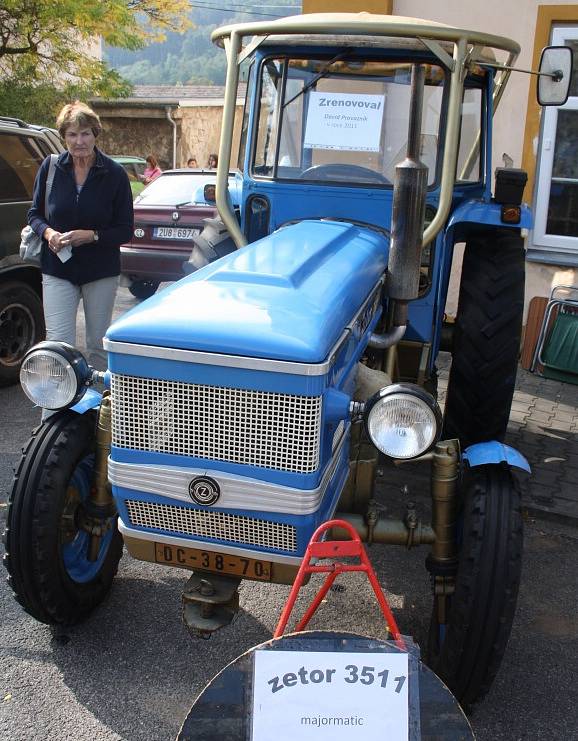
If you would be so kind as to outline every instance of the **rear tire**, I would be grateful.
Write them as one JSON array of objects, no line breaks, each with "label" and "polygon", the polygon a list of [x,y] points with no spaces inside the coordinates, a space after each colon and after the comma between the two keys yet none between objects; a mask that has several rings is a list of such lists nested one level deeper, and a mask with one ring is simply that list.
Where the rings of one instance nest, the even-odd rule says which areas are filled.
[{"label": "rear tire", "polygon": [[516,230],[500,229],[477,234],[468,240],[464,255],[458,307],[452,347],[452,363],[449,377],[443,435],[444,439],[458,438],[463,448],[475,443],[494,439],[503,440],[505,436],[514,392],[519,354],[524,300],[524,257],[523,240]]},{"label": "rear tire", "polygon": [[12,281],[4,284],[0,284],[0,386],[6,386],[18,382],[21,363],[27,351],[34,345],[44,339],[45,328],[42,303],[40,297],[30,286],[23,282]]},{"label": "rear tire", "polygon": [[135,297],[142,300],[149,298],[156,292],[160,284],[159,282],[141,280],[132,282],[129,288],[130,293]]},{"label": "rear tire", "polygon": [[439,623],[434,603],[430,625],[427,663],[446,684],[465,709],[487,693],[497,673],[506,648],[514,617],[521,574],[523,536],[519,489],[506,464],[478,466],[467,471],[464,484],[463,527],[454,595],[446,597],[447,622],[443,626]]},{"label": "rear tire", "polygon": [[96,561],[87,559],[88,533],[79,527],[79,515],[90,490],[93,461],[95,416],[92,411],[82,416],[67,410],[51,417],[34,431],[16,472],[9,501],[4,539],[6,552],[4,562],[9,574],[8,580],[17,600],[30,615],[42,622],[53,625],[70,625],[82,621],[104,599],[110,588],[122,553],[122,538],[117,528],[117,515],[102,518],[101,525],[104,531]]}]

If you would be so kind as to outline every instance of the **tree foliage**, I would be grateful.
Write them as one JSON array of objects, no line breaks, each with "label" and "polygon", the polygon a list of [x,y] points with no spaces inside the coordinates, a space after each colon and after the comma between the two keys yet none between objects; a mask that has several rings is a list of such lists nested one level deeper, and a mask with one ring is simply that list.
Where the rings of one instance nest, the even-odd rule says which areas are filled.
[{"label": "tree foliage", "polygon": [[120,76],[99,59],[100,43],[135,51],[149,43],[162,41],[170,31],[182,32],[192,25],[188,17],[188,0],[3,0],[0,4],[0,78],[5,88],[10,82],[35,88],[53,88],[77,87],[81,89],[90,89],[92,93],[112,97],[126,92],[127,86]]}]

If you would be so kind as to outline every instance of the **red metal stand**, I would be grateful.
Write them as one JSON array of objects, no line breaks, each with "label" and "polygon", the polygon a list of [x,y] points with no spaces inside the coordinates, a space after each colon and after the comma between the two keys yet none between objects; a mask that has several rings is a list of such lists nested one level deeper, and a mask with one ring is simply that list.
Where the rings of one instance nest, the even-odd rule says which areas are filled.
[{"label": "red metal stand", "polygon": [[[279,638],[284,632],[306,574],[317,573],[328,573],[327,578],[294,631],[299,632],[304,629],[324,598],[338,575],[345,572],[365,572],[370,582],[392,637],[400,647],[405,650],[405,644],[399,630],[358,534],[350,524],[341,520],[330,520],[319,526],[312,536],[288,598],[282,612],[273,637]],[[335,526],[347,531],[352,539],[341,541],[320,541],[321,534]],[[312,558],[319,559],[337,558],[339,557],[359,557],[359,563],[349,564],[338,562],[320,565],[310,564]]]}]

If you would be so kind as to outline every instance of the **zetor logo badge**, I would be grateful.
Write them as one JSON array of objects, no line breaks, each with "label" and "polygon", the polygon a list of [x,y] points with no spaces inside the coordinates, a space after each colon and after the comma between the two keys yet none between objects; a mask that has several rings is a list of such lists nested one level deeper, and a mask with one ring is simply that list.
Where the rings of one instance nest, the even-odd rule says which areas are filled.
[{"label": "zetor logo badge", "polygon": [[207,506],[216,503],[220,497],[220,488],[216,481],[209,477],[197,477],[190,482],[189,487],[189,494],[192,500],[198,504]]}]

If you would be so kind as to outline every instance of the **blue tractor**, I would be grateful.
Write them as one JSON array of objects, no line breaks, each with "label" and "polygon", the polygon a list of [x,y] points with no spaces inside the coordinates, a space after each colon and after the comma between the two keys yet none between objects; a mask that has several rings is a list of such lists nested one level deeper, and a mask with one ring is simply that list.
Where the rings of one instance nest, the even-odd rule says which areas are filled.
[{"label": "blue tractor", "polygon": [[[183,594],[183,617],[192,630],[206,635],[229,622],[238,605],[237,586],[242,579],[291,584],[314,529],[337,514],[371,542],[425,547],[434,593],[426,660],[466,705],[485,694],[498,669],[510,633],[520,578],[522,535],[519,489],[510,468],[529,469],[522,455],[503,444],[515,384],[524,297],[524,253],[521,229],[531,225],[531,215],[521,201],[525,178],[521,171],[499,170],[494,187],[491,175],[492,116],[520,47],[510,39],[418,20],[362,13],[309,15],[226,27],[214,31],[213,40],[226,49],[228,69],[215,201],[237,249],[205,266],[128,312],[110,327],[105,342],[110,364],[104,376],[90,369],[78,351],[61,343],[42,343],[28,353],[20,376],[24,389],[37,404],[58,411],[34,432],[16,473],[9,505],[5,560],[14,594],[26,611],[45,624],[68,625],[84,619],[109,591],[124,544],[135,558],[193,571]],[[384,456],[395,461],[424,460],[431,466],[431,521],[380,518],[372,506],[376,470]],[[568,49],[549,49],[540,70],[540,95],[544,103],[563,102],[569,79]],[[228,189],[239,79],[247,80],[236,177],[243,196],[240,213],[233,208]],[[451,326],[443,321],[454,244],[466,242],[457,317]],[[452,363],[444,415],[436,401],[436,358],[441,349],[451,350]],[[103,395],[89,385],[97,380],[106,385]]]}]

